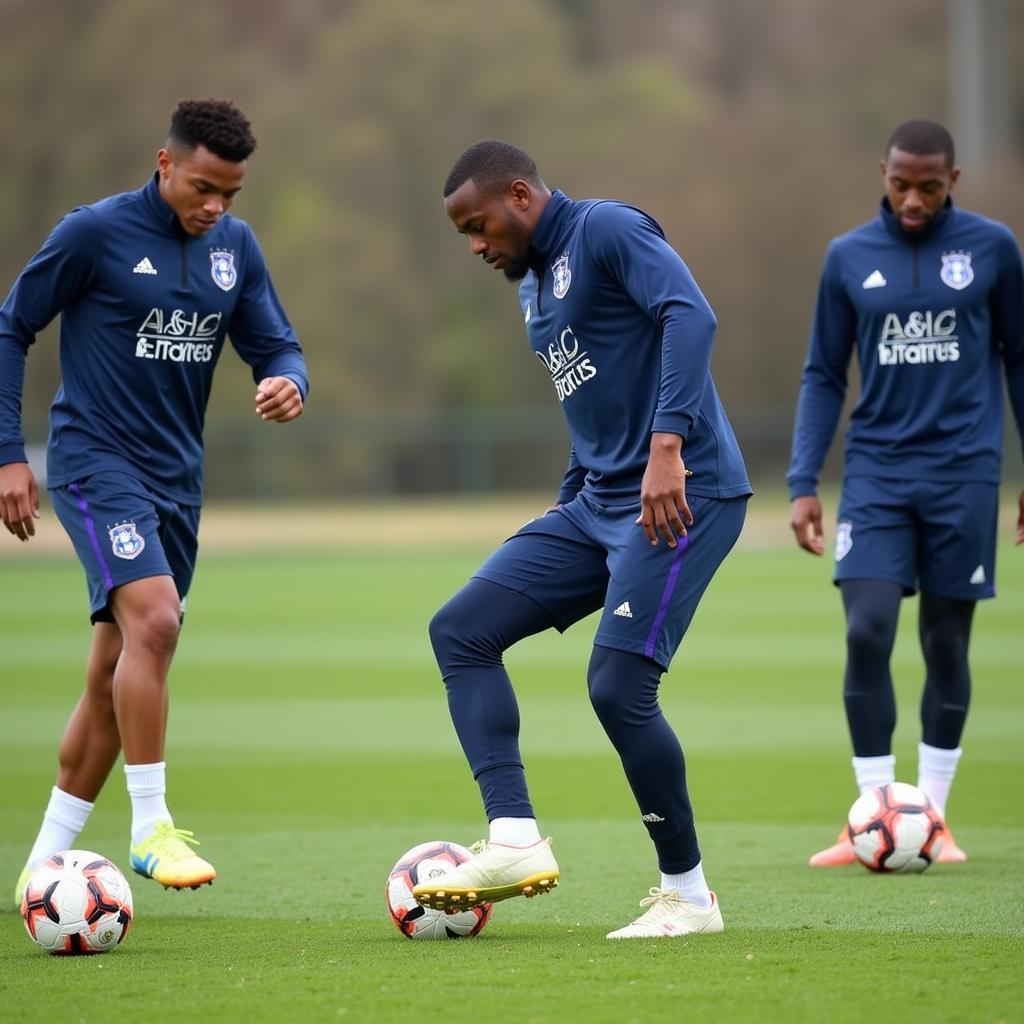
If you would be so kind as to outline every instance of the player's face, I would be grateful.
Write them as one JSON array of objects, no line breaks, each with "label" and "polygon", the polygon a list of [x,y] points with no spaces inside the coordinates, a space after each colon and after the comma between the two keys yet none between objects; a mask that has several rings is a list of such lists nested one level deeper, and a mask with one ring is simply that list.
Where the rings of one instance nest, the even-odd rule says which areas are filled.
[{"label": "player's face", "polygon": [[201,145],[190,151],[176,147],[159,150],[157,158],[160,194],[176,214],[184,230],[190,235],[200,236],[212,229],[227,210],[242,186],[246,167],[245,161],[237,163],[220,158]]},{"label": "player's face", "polygon": [[469,237],[472,254],[479,256],[494,269],[502,271],[509,281],[522,280],[529,268],[529,252],[532,229],[527,213],[530,208],[532,193],[526,182],[516,180],[504,194],[482,194],[472,180],[468,180],[445,200],[446,212],[460,233]]},{"label": "player's face", "polygon": [[950,167],[944,154],[912,154],[893,147],[881,165],[887,196],[893,212],[905,232],[916,233],[925,230],[942,207],[960,174],[960,167]]}]

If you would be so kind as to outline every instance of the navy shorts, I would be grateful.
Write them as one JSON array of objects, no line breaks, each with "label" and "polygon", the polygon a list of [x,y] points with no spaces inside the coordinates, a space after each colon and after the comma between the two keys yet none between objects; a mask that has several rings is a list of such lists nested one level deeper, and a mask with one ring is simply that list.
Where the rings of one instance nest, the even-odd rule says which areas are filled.
[{"label": "navy shorts", "polygon": [[746,509],[747,497],[722,500],[692,496],[687,498],[695,522],[673,550],[662,539],[653,547],[636,520],[640,513],[640,503],[604,508],[581,492],[573,501],[526,524],[485,562],[475,575],[521,593],[551,613],[560,632],[600,607],[604,608],[595,638],[595,645],[641,654],[667,669],[689,625],[699,601],[716,570],[740,536]]},{"label": "navy shorts", "polygon": [[908,596],[919,588],[933,595],[960,600],[976,600],[995,596],[995,559],[998,522],[998,484],[979,482],[944,482],[901,480],[854,476],[845,478],[838,514],[835,556],[835,583],[848,579],[876,579],[897,582]]},{"label": "navy shorts", "polygon": [[198,544],[199,506],[182,505],[154,491],[133,475],[120,472],[102,472],[64,486],[53,488],[50,492],[54,510],[70,538],[86,574],[93,622],[114,622],[109,606],[109,594],[115,587],[143,578],[161,575],[172,575],[184,611],[185,599],[193,576]]}]

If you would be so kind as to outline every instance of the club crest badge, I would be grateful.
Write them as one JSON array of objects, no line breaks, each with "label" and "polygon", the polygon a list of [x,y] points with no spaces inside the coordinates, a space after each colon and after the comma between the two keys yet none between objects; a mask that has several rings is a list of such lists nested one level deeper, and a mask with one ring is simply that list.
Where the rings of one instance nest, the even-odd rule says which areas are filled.
[{"label": "club crest badge", "polygon": [[119,523],[108,530],[111,541],[113,554],[120,559],[134,560],[145,548],[145,540],[137,531],[135,522]]},{"label": "club crest badge", "polygon": [[971,262],[971,254],[966,252],[950,252],[941,255],[942,265],[939,276],[945,285],[956,290],[962,290],[971,284],[975,277]]},{"label": "club crest badge", "polygon": [[562,299],[567,293],[571,285],[572,275],[569,265],[569,255],[567,251],[552,265],[553,279],[553,294],[556,299]]},{"label": "club crest badge", "polygon": [[837,526],[835,545],[835,561],[840,561],[848,554],[852,547],[852,523],[848,522],[840,522]]},{"label": "club crest badge", "polygon": [[225,251],[211,251],[211,275],[215,284],[224,291],[230,291],[237,282],[237,274],[234,262],[234,253]]}]

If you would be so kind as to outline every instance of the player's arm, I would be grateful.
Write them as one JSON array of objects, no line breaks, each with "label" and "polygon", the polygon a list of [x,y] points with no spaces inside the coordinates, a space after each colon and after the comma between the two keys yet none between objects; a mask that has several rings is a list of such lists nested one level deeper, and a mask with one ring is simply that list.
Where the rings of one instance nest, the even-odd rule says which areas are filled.
[{"label": "player's arm", "polygon": [[254,236],[250,233],[247,241],[244,279],[241,285],[243,289],[228,328],[230,340],[241,357],[252,369],[257,388],[255,399],[256,412],[264,421],[287,422],[301,415],[308,393],[308,374],[301,348],[285,312],[278,298],[261,252]]},{"label": "player's arm", "polygon": [[27,463],[22,425],[22,401],[26,356],[38,333],[63,309],[69,307],[87,286],[94,270],[94,254],[97,250],[95,217],[89,210],[76,210],[63,219],[19,276],[0,310],[0,517],[6,529],[20,540],[27,541],[35,532],[34,520],[40,516],[37,482]]},{"label": "player's arm", "polygon": [[856,313],[841,281],[837,248],[834,242],[829,248],[820,281],[811,335],[803,371],[795,422],[790,466],[787,477],[791,501],[790,525],[798,545],[814,555],[823,555],[824,547],[821,505],[816,493],[819,473],[834,435],[846,393],[848,365],[856,336]]},{"label": "player's arm", "polygon": [[682,450],[699,412],[709,374],[716,318],[684,261],[668,243],[656,222],[643,212],[619,204],[609,203],[596,205],[587,219],[585,238],[592,257],[612,275],[642,310],[660,325],[662,332],[661,371],[658,402],[653,420],[649,458],[641,489],[641,513],[637,520],[654,546],[662,536],[671,548],[693,520],[685,495],[685,469]]},{"label": "player's arm", "polygon": [[[1011,234],[1007,232],[996,287],[992,297],[993,327],[994,337],[1001,354],[1005,370],[1008,393],[1022,446],[1024,450],[1024,265],[1019,247]],[[1018,517],[1016,527],[1015,544],[1024,544],[1024,488],[1018,495]]]}]

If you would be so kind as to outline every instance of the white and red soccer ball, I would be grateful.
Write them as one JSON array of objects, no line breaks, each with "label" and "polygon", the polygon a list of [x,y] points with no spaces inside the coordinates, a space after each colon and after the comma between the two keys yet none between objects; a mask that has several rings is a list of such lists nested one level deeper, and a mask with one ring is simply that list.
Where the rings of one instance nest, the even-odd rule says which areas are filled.
[{"label": "white and red soccer ball", "polygon": [[23,895],[21,913],[28,935],[43,949],[52,955],[73,955],[103,953],[117,946],[127,934],[133,919],[132,894],[126,878],[112,862],[97,853],[81,850],[67,850],[53,855],[31,875]]},{"label": "white and red soccer ball", "polygon": [[435,841],[421,844],[407,851],[397,862],[389,874],[386,889],[386,901],[392,920],[404,935],[412,939],[452,939],[473,937],[480,933],[490,919],[492,904],[482,904],[464,911],[447,913],[420,905],[412,894],[413,887],[420,882],[445,874],[461,863],[474,857],[471,851],[453,842]]},{"label": "white and red soccer ball", "polygon": [[943,819],[925,793],[911,784],[895,782],[876,788],[861,795],[850,808],[847,824],[847,833],[853,845],[854,854],[862,864],[874,871],[915,873],[925,871],[937,857],[941,849],[945,832]]}]

